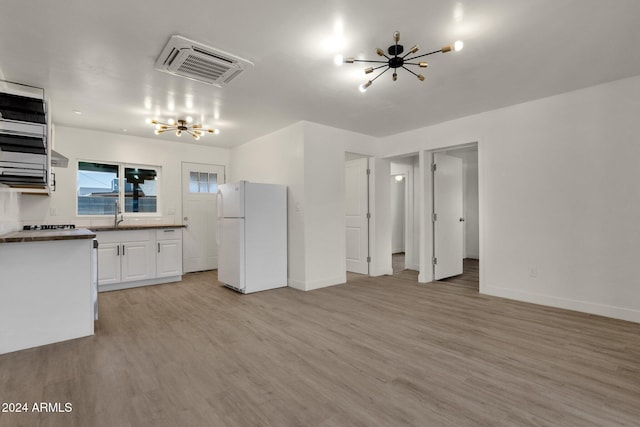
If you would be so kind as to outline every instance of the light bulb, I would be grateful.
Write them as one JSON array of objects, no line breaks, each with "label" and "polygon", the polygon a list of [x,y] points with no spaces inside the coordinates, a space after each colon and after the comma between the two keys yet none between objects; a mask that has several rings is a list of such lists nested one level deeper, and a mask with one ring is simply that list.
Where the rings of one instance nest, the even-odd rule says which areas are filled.
[{"label": "light bulb", "polygon": [[459,51],[463,49],[464,45],[465,44],[461,41],[459,40],[454,43],[454,49],[455,51]]},{"label": "light bulb", "polygon": [[175,124],[175,120],[173,119],[169,119],[167,122],[168,124],[173,126]]},{"label": "light bulb", "polygon": [[177,136],[180,137],[182,133],[182,130],[177,130],[176,133]]},{"label": "light bulb", "polygon": [[195,140],[199,140],[200,138],[200,136],[196,134],[194,134],[192,135]]},{"label": "light bulb", "polygon": [[418,74],[417,77],[420,81],[424,81],[425,79],[426,78],[422,75]]},{"label": "light bulb", "polygon": [[395,81],[397,80],[397,74],[395,71],[392,76],[392,80]]},{"label": "light bulb", "polygon": [[380,56],[384,56],[384,51],[382,49],[378,48],[377,47],[376,53]]},{"label": "light bulb", "polygon": [[337,54],[334,58],[334,63],[339,66],[345,63],[345,59],[343,55],[339,54]]},{"label": "light bulb", "polygon": [[218,134],[221,132],[217,129],[214,129],[214,133],[213,131],[214,134]]},{"label": "light bulb", "polygon": [[373,67],[369,67],[364,70],[365,74],[368,74],[373,72]]},{"label": "light bulb", "polygon": [[428,63],[426,62],[420,62],[419,65],[421,68],[424,68],[428,67]]},{"label": "light bulb", "polygon": [[372,82],[370,79],[369,81],[365,83],[360,85],[359,87],[359,91],[363,93],[366,92],[367,88],[371,86]]},{"label": "light bulb", "polygon": [[154,134],[158,135],[162,133],[164,131],[162,131],[158,129],[156,129],[155,131],[154,129]]},{"label": "light bulb", "polygon": [[145,121],[146,124],[150,124],[152,123],[152,119],[148,118],[146,118]]},{"label": "light bulb", "polygon": [[189,123],[191,123],[193,120],[191,116],[187,116],[186,118],[186,122]]},{"label": "light bulb", "polygon": [[397,182],[401,182],[403,180],[403,176],[401,175],[397,175],[396,174],[395,179]]},{"label": "light bulb", "polygon": [[415,53],[420,49],[419,45],[414,45],[410,50],[410,52],[411,54]]},{"label": "light bulb", "polygon": [[344,63],[354,63],[355,59],[351,57],[349,58],[344,58]]},{"label": "light bulb", "polygon": [[400,34],[399,31],[395,31],[393,34],[393,39],[394,37],[395,42],[399,42],[400,38]]}]

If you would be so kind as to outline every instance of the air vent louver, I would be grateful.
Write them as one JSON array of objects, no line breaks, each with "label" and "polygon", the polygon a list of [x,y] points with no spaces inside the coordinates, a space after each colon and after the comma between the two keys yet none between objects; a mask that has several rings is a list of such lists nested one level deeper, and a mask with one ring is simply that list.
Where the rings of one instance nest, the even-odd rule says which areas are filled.
[{"label": "air vent louver", "polygon": [[170,39],[155,63],[155,68],[160,71],[221,87],[236,77],[244,70],[254,64],[249,61],[227,53],[195,42],[180,36],[174,35]]}]

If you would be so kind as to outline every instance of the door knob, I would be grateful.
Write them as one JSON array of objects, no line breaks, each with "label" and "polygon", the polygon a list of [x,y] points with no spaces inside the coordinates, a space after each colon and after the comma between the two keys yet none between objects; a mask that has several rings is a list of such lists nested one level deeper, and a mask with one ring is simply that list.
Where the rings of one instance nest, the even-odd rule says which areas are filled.
[{"label": "door knob", "polygon": [[187,216],[186,215],[183,219],[185,220],[183,221],[188,221],[189,220]]},{"label": "door knob", "polygon": [[464,222],[465,220],[465,219],[461,217],[460,219],[459,217],[459,222]]}]

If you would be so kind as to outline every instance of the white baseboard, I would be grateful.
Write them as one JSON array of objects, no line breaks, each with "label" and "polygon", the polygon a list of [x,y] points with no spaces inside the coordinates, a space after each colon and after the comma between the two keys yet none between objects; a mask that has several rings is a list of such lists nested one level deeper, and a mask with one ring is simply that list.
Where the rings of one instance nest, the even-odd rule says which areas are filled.
[{"label": "white baseboard", "polygon": [[309,291],[326,287],[336,285],[342,284],[346,283],[346,272],[345,275],[338,276],[336,277],[317,280],[305,282],[302,281],[289,279],[288,282],[289,287],[305,291]]},{"label": "white baseboard", "polygon": [[585,301],[581,301],[551,296],[517,291],[510,289],[495,287],[483,287],[480,291],[480,293],[514,300],[526,302],[592,314],[623,320],[640,323],[640,310],[637,310]]},{"label": "white baseboard", "polygon": [[174,276],[162,278],[156,278],[132,282],[118,283],[106,285],[99,285],[98,290],[99,292],[103,292],[117,290],[146,286],[178,282],[182,281],[182,275],[178,276]]}]

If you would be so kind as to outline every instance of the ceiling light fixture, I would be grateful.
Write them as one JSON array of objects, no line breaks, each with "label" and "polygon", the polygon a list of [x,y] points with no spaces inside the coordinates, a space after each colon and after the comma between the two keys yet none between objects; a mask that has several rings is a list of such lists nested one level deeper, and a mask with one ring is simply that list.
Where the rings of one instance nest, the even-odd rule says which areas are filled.
[{"label": "ceiling light fixture", "polygon": [[395,43],[387,48],[388,55],[380,48],[376,49],[377,54],[386,58],[386,60],[364,60],[352,58],[344,58],[344,63],[353,63],[357,62],[374,63],[379,63],[384,65],[369,67],[364,70],[365,74],[369,74],[376,70],[387,67],[372,79],[359,86],[360,92],[365,92],[377,78],[390,69],[394,69],[392,77],[393,82],[397,80],[397,74],[396,69],[403,68],[415,76],[421,81],[425,80],[424,76],[416,73],[404,65],[411,65],[426,69],[428,62],[408,62],[419,58],[438,53],[446,53],[452,51],[460,51],[463,47],[463,41],[457,41],[453,44],[445,46],[438,50],[420,55],[414,56],[407,58],[408,55],[415,54],[420,49],[419,45],[414,45],[408,52],[403,55],[404,51],[403,45],[399,44],[400,36],[400,32],[394,31],[393,36]]},{"label": "ceiling light fixture", "polygon": [[170,119],[165,123],[155,119],[147,119],[144,121],[148,124],[153,124],[156,128],[154,132],[157,135],[161,134],[165,132],[174,131],[179,138],[184,132],[192,136],[194,139],[199,140],[201,136],[207,133],[219,134],[219,129],[207,128],[200,124],[191,124],[193,120],[191,117],[186,117],[185,119],[177,120]]}]

